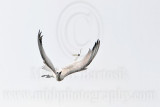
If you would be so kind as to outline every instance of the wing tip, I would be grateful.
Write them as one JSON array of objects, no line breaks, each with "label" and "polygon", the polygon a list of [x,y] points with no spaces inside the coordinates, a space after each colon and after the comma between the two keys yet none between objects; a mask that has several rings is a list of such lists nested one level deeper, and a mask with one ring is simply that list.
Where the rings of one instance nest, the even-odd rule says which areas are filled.
[{"label": "wing tip", "polygon": [[100,45],[100,39],[97,39],[97,40],[94,45],[92,49],[92,52],[95,48],[96,47]]},{"label": "wing tip", "polygon": [[97,43],[100,44],[100,39],[97,39]]},{"label": "wing tip", "polygon": [[42,34],[41,36],[42,32],[39,28],[38,35],[38,37],[41,38],[44,36]]},{"label": "wing tip", "polygon": [[42,32],[39,28],[38,35],[38,40],[42,45],[42,40],[43,34],[42,36]]}]

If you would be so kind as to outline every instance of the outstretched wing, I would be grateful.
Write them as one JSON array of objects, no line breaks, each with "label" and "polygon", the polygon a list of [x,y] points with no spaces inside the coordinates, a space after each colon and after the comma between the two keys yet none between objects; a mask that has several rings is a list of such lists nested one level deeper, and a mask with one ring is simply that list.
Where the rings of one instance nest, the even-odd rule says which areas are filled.
[{"label": "outstretched wing", "polygon": [[52,63],[48,57],[47,56],[43,48],[42,43],[42,37],[44,37],[40,34],[42,33],[39,29],[38,36],[38,45],[41,56],[43,60],[43,63],[56,74],[56,71]]},{"label": "outstretched wing", "polygon": [[68,75],[73,73],[87,69],[86,67],[90,64],[96,55],[98,51],[100,45],[100,41],[99,38],[93,47],[92,50],[90,48],[88,52],[82,60],[75,62],[72,64],[62,69],[61,78],[62,79]]}]

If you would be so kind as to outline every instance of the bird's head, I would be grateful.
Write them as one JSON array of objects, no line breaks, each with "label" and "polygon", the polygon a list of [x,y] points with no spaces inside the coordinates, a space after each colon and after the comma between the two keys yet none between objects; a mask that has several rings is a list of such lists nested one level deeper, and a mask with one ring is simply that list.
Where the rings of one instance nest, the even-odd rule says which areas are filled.
[{"label": "bird's head", "polygon": [[56,72],[56,77],[57,81],[61,81],[61,78],[60,78],[62,71],[58,72]]}]

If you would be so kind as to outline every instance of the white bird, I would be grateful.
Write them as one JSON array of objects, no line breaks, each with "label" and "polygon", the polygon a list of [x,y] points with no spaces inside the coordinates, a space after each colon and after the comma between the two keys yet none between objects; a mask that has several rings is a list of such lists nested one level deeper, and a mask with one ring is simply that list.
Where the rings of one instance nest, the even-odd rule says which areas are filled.
[{"label": "white bird", "polygon": [[52,71],[52,74],[54,75],[43,75],[43,77],[46,76],[49,78],[50,77],[55,77],[57,81],[61,81],[62,80],[67,76],[73,73],[77,72],[88,69],[86,68],[92,61],[96,55],[99,49],[100,44],[100,40],[98,39],[94,45],[92,49],[93,50],[89,49],[89,50],[87,54],[86,54],[84,58],[79,61],[77,61],[73,63],[72,64],[65,67],[60,70],[55,69],[55,68],[50,60],[47,56],[43,48],[42,43],[42,39],[43,35],[41,35],[42,33],[39,29],[38,36],[38,44],[40,53],[43,60],[44,65],[45,63],[44,69],[49,70],[47,71]]}]

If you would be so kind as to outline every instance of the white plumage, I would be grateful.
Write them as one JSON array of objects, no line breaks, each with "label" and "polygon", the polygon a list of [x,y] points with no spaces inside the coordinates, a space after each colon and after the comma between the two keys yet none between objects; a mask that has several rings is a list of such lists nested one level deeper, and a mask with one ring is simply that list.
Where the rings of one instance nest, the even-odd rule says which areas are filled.
[{"label": "white plumage", "polygon": [[40,35],[43,33],[39,31],[38,34],[38,44],[40,53],[43,60],[43,63],[46,65],[42,68],[49,71],[52,71],[53,73],[53,75],[49,76],[51,75],[47,75],[47,77],[55,77],[57,81],[61,81],[62,80],[67,76],[73,73],[87,69],[86,67],[90,64],[96,55],[99,49],[100,44],[100,40],[98,39],[94,45],[92,49],[93,50],[89,49],[89,50],[87,54],[86,54],[84,58],[79,61],[77,61],[63,68],[62,67],[60,71],[56,70],[49,58],[47,56],[42,45],[42,37],[44,36]]}]

